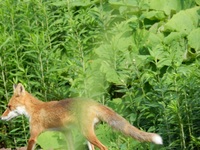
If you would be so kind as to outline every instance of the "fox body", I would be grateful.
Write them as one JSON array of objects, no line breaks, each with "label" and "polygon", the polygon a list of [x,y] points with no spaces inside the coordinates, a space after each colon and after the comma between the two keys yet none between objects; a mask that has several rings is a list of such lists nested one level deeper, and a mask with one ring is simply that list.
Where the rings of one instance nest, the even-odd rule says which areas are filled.
[{"label": "fox body", "polygon": [[29,93],[25,89],[21,83],[14,85],[14,93],[9,102],[5,111],[1,117],[1,120],[5,120],[7,121],[19,115],[24,115],[29,118],[30,128],[30,137],[28,143],[27,150],[33,150],[37,139],[38,135],[44,131],[53,129],[60,130],[66,133],[68,144],[68,149],[71,150],[73,149],[73,142],[71,139],[71,135],[69,126],[77,126],[81,132],[84,137],[88,140],[88,146],[90,150],[94,150],[94,146],[102,150],[108,150],[97,138],[95,134],[94,129],[95,124],[101,120],[108,123],[109,125],[127,135],[132,137],[137,140],[140,141],[152,142],[156,144],[162,144],[162,138],[158,134],[152,133],[148,133],[140,130],[132,125],[122,117],[116,113],[111,109],[101,104],[91,100],[85,99],[75,98],[71,98],[59,101],[43,102],[34,97]]}]

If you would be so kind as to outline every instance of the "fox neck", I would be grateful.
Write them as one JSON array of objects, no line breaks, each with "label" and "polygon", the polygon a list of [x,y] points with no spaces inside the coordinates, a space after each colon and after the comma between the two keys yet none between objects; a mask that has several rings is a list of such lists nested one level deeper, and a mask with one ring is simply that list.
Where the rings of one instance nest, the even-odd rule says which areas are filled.
[{"label": "fox neck", "polygon": [[30,118],[30,116],[28,112],[26,110],[25,106],[19,106],[16,108],[16,112],[21,115],[24,115],[28,118]]},{"label": "fox neck", "polygon": [[44,103],[44,102],[41,101],[36,98],[29,93],[27,91],[26,96],[26,100],[25,98],[24,106],[20,106],[22,107],[20,108],[24,115],[28,118],[31,118],[29,117],[33,114],[32,113],[36,111],[38,107]]}]

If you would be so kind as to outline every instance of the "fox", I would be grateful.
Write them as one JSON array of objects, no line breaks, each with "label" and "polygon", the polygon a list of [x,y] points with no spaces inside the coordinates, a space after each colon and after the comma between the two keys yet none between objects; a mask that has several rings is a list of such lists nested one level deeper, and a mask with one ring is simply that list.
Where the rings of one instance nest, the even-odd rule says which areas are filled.
[{"label": "fox", "polygon": [[44,102],[38,99],[31,94],[25,90],[24,86],[20,83],[13,85],[13,94],[8,103],[7,107],[5,111],[1,116],[1,120],[8,121],[20,115],[24,115],[28,118],[30,130],[30,137],[27,146],[27,150],[34,150],[35,146],[37,142],[37,137],[43,132],[50,130],[57,130],[66,133],[67,146],[68,150],[74,150],[72,138],[71,140],[72,135],[70,126],[76,126],[85,139],[88,141],[88,146],[89,150],[95,150],[95,147],[101,150],[108,150],[108,148],[100,142],[95,134],[95,125],[101,121],[105,122],[113,128],[119,131],[132,138],[141,142],[151,142],[155,144],[162,145],[163,143],[162,138],[159,134],[147,132],[143,131],[132,125],[125,119],[110,108],[93,100],[85,98],[68,98],[63,100],[55,101]]}]

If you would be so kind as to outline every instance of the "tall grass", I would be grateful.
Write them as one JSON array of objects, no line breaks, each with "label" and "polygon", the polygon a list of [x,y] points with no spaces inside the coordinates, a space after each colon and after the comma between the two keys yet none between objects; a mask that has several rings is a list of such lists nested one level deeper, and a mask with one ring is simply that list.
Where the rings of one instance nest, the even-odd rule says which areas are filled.
[{"label": "tall grass", "polygon": [[[98,137],[111,149],[199,149],[199,143],[199,76],[199,46],[198,42],[199,36],[199,1],[177,1],[173,0],[167,1],[148,0],[138,1],[133,0],[121,1],[114,0],[102,1],[73,1],[69,0],[63,1],[40,0],[14,1],[5,0],[0,2],[0,65],[1,70],[0,83],[1,113],[5,110],[5,106],[12,94],[12,83],[22,82],[28,91],[43,101],[58,100],[68,97],[75,97],[79,96],[93,98],[100,102],[113,108],[133,124],[142,130],[160,133],[164,140],[164,146],[158,147],[152,144],[139,143],[118,133],[113,133],[106,125],[101,124],[97,130]],[[0,122],[1,127],[0,146],[13,148],[25,145],[29,136],[27,119],[20,117],[9,122]]]}]

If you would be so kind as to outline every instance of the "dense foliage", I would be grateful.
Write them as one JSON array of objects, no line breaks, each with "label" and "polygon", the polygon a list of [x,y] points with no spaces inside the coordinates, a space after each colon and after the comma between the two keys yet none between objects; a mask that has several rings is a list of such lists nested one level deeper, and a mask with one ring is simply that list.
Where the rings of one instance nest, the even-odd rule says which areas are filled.
[{"label": "dense foliage", "polygon": [[[23,83],[28,91],[43,101],[62,99],[68,97],[89,97],[111,107],[137,127],[146,131],[159,133],[164,138],[164,146],[158,146],[147,143],[140,143],[113,131],[106,124],[100,124],[96,132],[101,141],[112,150],[147,149],[199,149],[200,145],[199,135],[200,131],[200,103],[199,99],[200,95],[199,89],[200,85],[200,31],[199,24],[200,0],[194,0],[77,0],[17,0],[13,1],[7,0],[0,0],[0,7],[0,100],[0,109],[2,113],[12,93],[12,85],[19,82]],[[1,121],[0,142],[0,147],[17,147],[24,146],[29,136],[27,119],[20,117],[9,122]],[[79,146],[85,142],[77,142]]]}]

